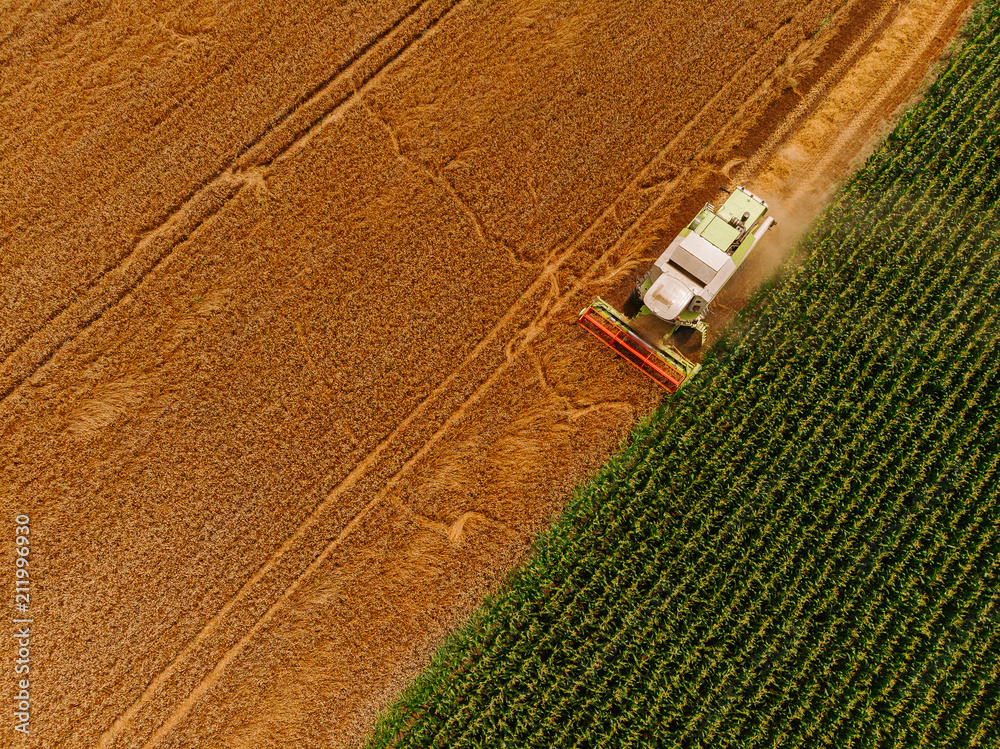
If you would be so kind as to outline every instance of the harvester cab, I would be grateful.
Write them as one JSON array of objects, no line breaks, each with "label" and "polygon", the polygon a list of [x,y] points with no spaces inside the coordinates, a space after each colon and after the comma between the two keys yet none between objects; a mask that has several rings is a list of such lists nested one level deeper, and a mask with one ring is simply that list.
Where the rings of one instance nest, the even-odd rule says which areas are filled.
[{"label": "harvester cab", "polygon": [[600,297],[580,314],[579,324],[672,393],[701,367],[680,352],[669,340],[678,331],[697,332],[703,342],[708,329],[704,319],[707,308],[765,233],[776,223],[767,213],[767,202],[740,186],[731,193],[722,206],[706,205],[668,246],[647,272],[638,278],[621,314]]}]

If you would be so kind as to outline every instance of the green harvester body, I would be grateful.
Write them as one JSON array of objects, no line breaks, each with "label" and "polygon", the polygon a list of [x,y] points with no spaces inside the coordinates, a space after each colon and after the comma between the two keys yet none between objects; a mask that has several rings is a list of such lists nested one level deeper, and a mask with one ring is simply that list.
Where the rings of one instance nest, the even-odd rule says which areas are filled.
[{"label": "green harvester body", "polygon": [[[580,325],[668,391],[673,392],[701,367],[687,358],[669,340],[677,330],[697,331],[703,342],[708,329],[704,319],[707,306],[716,296],[757,243],[774,223],[774,219],[766,216],[768,209],[766,202],[740,186],[731,193],[725,203],[717,209],[708,203],[674,239],[646,273],[637,280],[622,313],[599,297],[577,319]],[[637,318],[648,316],[667,328],[657,336],[640,333]],[[657,343],[650,342],[649,337],[659,338]]]}]

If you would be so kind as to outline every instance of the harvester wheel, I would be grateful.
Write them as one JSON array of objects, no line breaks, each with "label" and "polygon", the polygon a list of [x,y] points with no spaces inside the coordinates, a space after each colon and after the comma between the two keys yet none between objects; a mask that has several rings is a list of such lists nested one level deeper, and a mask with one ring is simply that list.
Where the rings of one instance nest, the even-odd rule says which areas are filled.
[{"label": "harvester wheel", "polygon": [[690,343],[693,335],[697,330],[693,327],[682,325],[678,325],[672,335],[678,344],[684,346]]},{"label": "harvester wheel", "polygon": [[643,304],[639,290],[634,288],[624,305],[623,310],[624,316],[630,319],[636,317],[639,313]]}]

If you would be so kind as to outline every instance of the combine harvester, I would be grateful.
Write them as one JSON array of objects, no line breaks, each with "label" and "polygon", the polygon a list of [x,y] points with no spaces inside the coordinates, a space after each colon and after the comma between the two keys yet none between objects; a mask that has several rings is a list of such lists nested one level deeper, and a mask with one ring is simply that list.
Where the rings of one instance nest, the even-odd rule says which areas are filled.
[{"label": "combine harvester", "polygon": [[599,297],[579,315],[579,324],[669,392],[673,392],[700,369],[700,365],[689,360],[670,341],[671,337],[698,332],[702,343],[709,328],[704,321],[705,310],[770,227],[776,222],[767,216],[767,203],[739,186],[718,209],[708,203],[670,244],[649,270],[639,278],[621,313]]}]

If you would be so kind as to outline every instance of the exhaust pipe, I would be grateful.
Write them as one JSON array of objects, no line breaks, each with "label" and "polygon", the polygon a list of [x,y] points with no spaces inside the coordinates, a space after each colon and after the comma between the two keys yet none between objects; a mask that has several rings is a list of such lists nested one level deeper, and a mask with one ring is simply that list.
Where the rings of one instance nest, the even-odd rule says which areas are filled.
[{"label": "exhaust pipe", "polygon": [[754,233],[755,242],[760,240],[763,236],[772,226],[776,225],[775,219],[771,217],[767,217],[759,229]]}]

